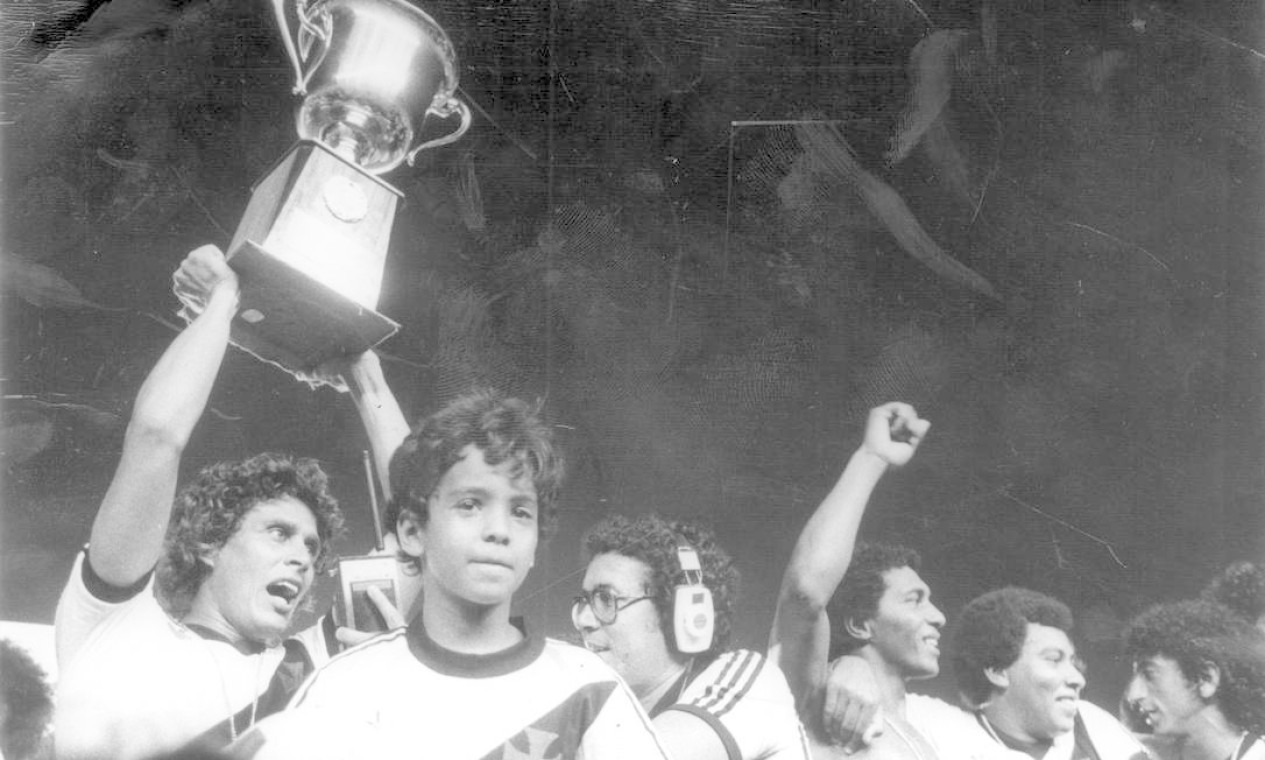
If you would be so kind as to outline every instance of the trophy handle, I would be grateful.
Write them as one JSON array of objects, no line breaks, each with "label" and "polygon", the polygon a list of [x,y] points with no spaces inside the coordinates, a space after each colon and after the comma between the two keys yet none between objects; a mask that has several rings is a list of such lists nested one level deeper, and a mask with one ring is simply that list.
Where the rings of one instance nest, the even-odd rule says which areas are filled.
[{"label": "trophy handle", "polygon": [[[328,13],[322,9],[318,13],[320,21],[313,21],[313,12],[306,0],[293,0],[294,10],[300,26],[298,46],[296,46],[286,14],[286,0],[272,0],[273,9],[278,23],[286,52],[294,70],[295,78],[293,93],[297,95],[304,95],[311,76],[323,61],[329,49],[332,22]],[[312,45],[317,39],[322,42],[321,50],[305,75],[302,63],[308,59]]]},{"label": "trophy handle", "polygon": [[463,102],[454,97],[449,97],[446,103],[440,108],[433,108],[428,111],[446,120],[455,114],[460,114],[461,122],[456,130],[442,137],[422,143],[407,154],[407,162],[409,166],[413,166],[416,155],[424,149],[433,148],[452,143],[464,135],[471,125],[472,115],[467,105]]}]

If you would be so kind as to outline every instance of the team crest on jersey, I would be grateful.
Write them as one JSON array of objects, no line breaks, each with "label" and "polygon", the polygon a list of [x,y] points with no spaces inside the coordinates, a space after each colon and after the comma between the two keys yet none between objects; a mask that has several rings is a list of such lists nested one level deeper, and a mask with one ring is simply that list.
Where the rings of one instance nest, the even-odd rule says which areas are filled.
[{"label": "team crest on jersey", "polygon": [[561,760],[578,756],[583,737],[616,687],[615,683],[610,681],[584,685],[559,704],[507,740],[504,744],[484,756],[483,760]]}]

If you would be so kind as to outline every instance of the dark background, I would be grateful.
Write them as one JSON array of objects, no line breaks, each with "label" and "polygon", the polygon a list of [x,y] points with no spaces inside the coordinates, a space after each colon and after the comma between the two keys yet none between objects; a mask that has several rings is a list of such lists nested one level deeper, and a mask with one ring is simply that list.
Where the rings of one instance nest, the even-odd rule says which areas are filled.
[{"label": "dark background", "polygon": [[[475,125],[463,139],[385,177],[408,197],[396,221],[381,308],[404,328],[382,347],[387,376],[412,417],[477,383],[543,398],[571,457],[561,527],[518,599],[535,623],[560,636],[580,577],[579,535],[604,514],[658,510],[711,520],[744,572],[739,643],[763,648],[779,577],[799,529],[858,443],[866,408],[891,398],[911,401],[934,426],[913,464],[882,483],[863,534],[907,543],[924,552],[925,574],[948,615],[984,589],[1011,582],[1054,593],[1073,605],[1092,667],[1090,696],[1113,705],[1125,671],[1115,655],[1119,626],[1148,603],[1194,594],[1221,564],[1265,552],[1262,510],[1262,86],[1261,3],[938,0],[710,0],[477,3],[445,1],[425,5],[457,44],[463,97],[476,106]],[[132,397],[178,325],[169,276],[188,249],[209,241],[226,245],[255,183],[294,140],[290,69],[264,2],[119,0],[100,5],[22,0],[4,8],[4,470],[0,618],[50,623],[56,597],[113,471]],[[275,448],[321,458],[353,519],[345,551],[363,551],[371,536],[360,456],[365,443],[351,404],[233,350],[185,461],[186,474],[209,462]]]}]

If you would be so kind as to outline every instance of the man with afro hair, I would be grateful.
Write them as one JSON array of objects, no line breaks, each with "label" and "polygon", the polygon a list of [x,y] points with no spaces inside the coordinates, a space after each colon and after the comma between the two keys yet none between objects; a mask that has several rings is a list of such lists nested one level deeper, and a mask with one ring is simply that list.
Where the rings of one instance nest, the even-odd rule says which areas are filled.
[{"label": "man with afro hair", "polygon": [[[974,712],[958,729],[973,738],[976,744],[991,745],[1045,760],[1077,760],[1083,758],[1145,758],[1144,748],[1110,714],[1079,697],[1086,682],[1070,636],[1073,625],[1073,614],[1064,603],[1043,593],[1013,586],[986,592],[968,603],[958,618],[949,653],[962,699]],[[959,741],[968,743],[966,734]]]}]

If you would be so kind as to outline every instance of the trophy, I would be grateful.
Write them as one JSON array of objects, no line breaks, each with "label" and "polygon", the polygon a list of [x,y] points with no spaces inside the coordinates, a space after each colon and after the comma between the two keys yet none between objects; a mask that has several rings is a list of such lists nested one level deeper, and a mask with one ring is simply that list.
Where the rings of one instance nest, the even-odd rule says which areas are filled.
[{"label": "trophy", "polygon": [[[272,0],[296,81],[294,92],[304,97],[296,119],[299,140],[252,189],[252,196],[229,247],[228,262],[240,276],[241,306],[232,326],[232,343],[303,378],[328,359],[364,351],[397,332],[399,325],[376,311],[394,214],[401,193],[379,177],[407,161],[411,166],[419,151],[457,141],[471,125],[470,109],[453,95],[458,83],[455,52],[447,35],[431,17],[404,0]],[[431,117],[444,121],[459,119],[456,128],[439,138],[413,145]],[[292,35],[289,13],[293,13],[298,35]]]}]

